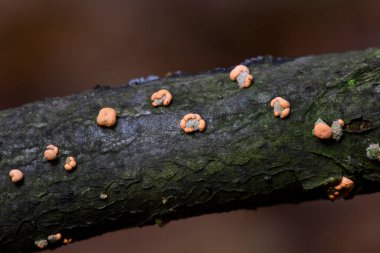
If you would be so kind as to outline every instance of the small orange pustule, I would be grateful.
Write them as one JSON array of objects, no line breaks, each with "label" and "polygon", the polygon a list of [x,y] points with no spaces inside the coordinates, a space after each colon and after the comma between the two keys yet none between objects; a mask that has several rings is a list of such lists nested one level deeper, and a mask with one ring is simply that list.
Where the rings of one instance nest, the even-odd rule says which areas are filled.
[{"label": "small orange pustule", "polygon": [[117,118],[117,114],[116,110],[112,108],[106,107],[107,108],[102,108],[99,112],[98,116],[97,117],[97,124],[100,126],[107,127],[111,127],[115,125],[116,123]]},{"label": "small orange pustule", "polygon": [[198,130],[199,131],[204,131],[206,127],[206,123],[201,117],[199,114],[195,114],[191,113],[186,115],[185,115],[181,121],[180,124],[181,127],[185,133],[190,133]]},{"label": "small orange pustule", "polygon": [[324,140],[331,139],[333,135],[333,132],[331,127],[329,126],[324,122],[320,122],[315,124],[313,131],[314,136],[320,139]]},{"label": "small orange pustule", "polygon": [[241,72],[245,72],[249,73],[249,69],[244,65],[237,65],[230,73],[230,78],[232,81],[236,80],[238,76],[239,76]]},{"label": "small orange pustule", "polygon": [[280,97],[275,97],[277,98],[272,99],[270,105],[273,109],[274,107],[274,115],[275,117],[279,117],[282,119],[283,119],[289,116],[290,112],[290,103],[284,99]]},{"label": "small orange pustule", "polygon": [[249,74],[249,70],[246,66],[242,65],[237,65],[230,73],[230,79],[233,81],[237,80],[238,83],[240,88],[249,88],[253,80],[253,75]]},{"label": "small orange pustule", "polygon": [[63,244],[68,244],[72,242],[72,238],[66,238],[63,240]]},{"label": "small orange pustule", "polygon": [[152,105],[156,107],[157,106],[161,105],[168,106],[171,102],[173,98],[172,94],[167,90],[163,89],[160,90],[152,94],[151,98],[152,102]]},{"label": "small orange pustule", "polygon": [[13,183],[16,183],[22,181],[24,176],[23,177],[23,172],[21,170],[17,169],[13,169],[9,172],[9,176],[10,176]]},{"label": "small orange pustule", "polygon": [[59,151],[57,147],[51,144],[52,145],[48,145],[47,148],[44,153],[44,156],[47,160],[52,161],[56,159],[58,155]]},{"label": "small orange pustule", "polygon": [[66,171],[70,171],[76,167],[77,165],[75,158],[71,156],[70,156],[66,158],[64,167]]},{"label": "small orange pustule", "polygon": [[334,187],[334,189],[333,194],[330,194],[329,197],[332,200],[334,200],[342,196],[347,197],[353,189],[354,187],[354,181],[348,178],[343,176],[340,183]]},{"label": "small orange pustule", "polygon": [[342,119],[338,119],[338,122],[341,127],[344,127],[345,123]]},{"label": "small orange pustule", "polygon": [[61,233],[56,233],[58,234],[49,235],[48,237],[48,241],[51,243],[55,243],[61,240],[62,238],[62,237]]}]

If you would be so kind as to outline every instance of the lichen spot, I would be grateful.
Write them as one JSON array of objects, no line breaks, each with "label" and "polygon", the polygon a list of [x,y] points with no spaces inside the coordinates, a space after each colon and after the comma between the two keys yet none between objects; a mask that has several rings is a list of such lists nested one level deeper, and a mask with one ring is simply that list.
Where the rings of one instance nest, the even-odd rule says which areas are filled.
[{"label": "lichen spot", "polygon": [[180,125],[182,129],[185,133],[191,133],[197,131],[204,131],[206,127],[206,123],[199,114],[195,114],[191,113],[184,116],[180,123]]},{"label": "lichen spot", "polygon": [[38,248],[43,249],[47,247],[48,243],[48,241],[44,239],[40,239],[42,240],[37,240],[34,242],[35,244]]},{"label": "lichen spot", "polygon": [[274,110],[274,115],[275,117],[279,117],[282,119],[283,119],[289,116],[290,112],[290,106],[289,102],[284,99],[280,97],[275,97],[277,98],[272,99],[270,104],[271,106]]},{"label": "lichen spot", "polygon": [[59,151],[57,147],[51,144],[52,145],[48,145],[44,153],[44,156],[47,160],[52,161],[56,159],[58,155]]},{"label": "lichen spot", "polygon": [[333,134],[332,138],[337,141],[338,141],[342,138],[343,134],[343,130],[342,125],[343,124],[344,127],[344,122],[342,123],[342,120],[336,120],[335,122],[334,120],[331,126],[331,127]]},{"label": "lichen spot", "polygon": [[369,159],[373,160],[377,160],[380,161],[380,148],[379,144],[371,144],[367,147],[366,152],[366,154],[368,158]]},{"label": "lichen spot", "polygon": [[74,169],[77,165],[76,159],[72,156],[70,156],[66,158],[65,162],[64,167],[66,171],[70,171]]},{"label": "lichen spot", "polygon": [[108,198],[108,195],[104,193],[103,193],[99,195],[100,199],[105,200]]},{"label": "lichen spot", "polygon": [[173,98],[172,94],[167,90],[163,89],[160,90],[152,94],[151,98],[152,102],[152,105],[156,107],[161,105],[165,106],[168,106],[171,102]]},{"label": "lichen spot", "polygon": [[253,80],[253,74],[252,76],[249,72],[249,70],[246,66],[242,65],[237,65],[230,73],[230,79],[233,81],[237,80],[240,89],[251,87],[250,86]]},{"label": "lichen spot", "polygon": [[97,123],[99,126],[106,127],[112,127],[116,124],[117,118],[117,113],[115,109],[106,107],[107,108],[102,108],[99,112],[97,119]]},{"label": "lichen spot", "polygon": [[348,178],[343,176],[339,184],[332,188],[330,188],[328,193],[329,197],[331,200],[335,200],[341,197],[346,197],[350,194],[354,187],[354,181]]},{"label": "lichen spot", "polygon": [[12,182],[15,183],[21,182],[23,179],[24,178],[23,173],[21,170],[17,169],[12,169],[9,173],[9,175],[11,179]]}]

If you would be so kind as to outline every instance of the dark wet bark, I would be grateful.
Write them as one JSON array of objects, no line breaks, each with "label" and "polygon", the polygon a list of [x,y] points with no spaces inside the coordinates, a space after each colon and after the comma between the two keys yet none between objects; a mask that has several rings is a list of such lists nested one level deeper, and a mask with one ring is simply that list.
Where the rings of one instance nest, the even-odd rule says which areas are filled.
[{"label": "dark wet bark", "polygon": [[[201,214],[285,203],[297,203],[302,201],[326,198],[328,189],[338,183],[343,174],[356,182],[352,195],[380,191],[380,163],[367,159],[365,150],[368,144],[380,142],[380,50],[371,49],[365,51],[304,57],[284,62],[276,62],[269,57],[247,61],[256,81],[249,89],[239,90],[237,84],[230,81],[227,70],[217,70],[197,75],[172,77],[118,88],[101,87],[68,97],[51,99],[0,112],[0,204],[0,252],[24,252],[36,250],[34,241],[59,232],[75,241],[120,228],[148,225]],[[341,141],[322,142],[311,135],[314,122],[320,117],[330,124],[339,117],[349,123]],[[179,127],[180,119],[189,112],[198,113],[208,122],[204,133],[184,134]],[[119,117],[116,127],[109,129],[96,126],[96,117],[99,109],[106,106],[116,108]],[[282,120],[274,117],[268,102],[277,95],[283,97],[291,103],[292,112],[288,119]],[[169,107],[153,108],[150,104],[150,95],[161,88],[169,89],[175,98]],[[59,161],[52,163],[43,160],[43,150],[51,142],[60,148]],[[12,184],[8,176],[9,170],[18,167],[24,172],[25,180],[19,185]],[[67,155],[76,156],[79,166],[70,174],[62,168]],[[108,199],[99,198],[102,193],[107,194]],[[59,243],[48,246],[56,247]]]}]

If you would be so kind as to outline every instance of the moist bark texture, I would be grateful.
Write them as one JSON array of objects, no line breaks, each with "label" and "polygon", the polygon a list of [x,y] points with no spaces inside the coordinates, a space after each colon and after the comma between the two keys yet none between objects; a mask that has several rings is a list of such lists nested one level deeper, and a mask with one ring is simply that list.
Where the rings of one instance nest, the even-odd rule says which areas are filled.
[{"label": "moist bark texture", "polygon": [[[302,201],[328,198],[327,192],[345,176],[355,180],[355,188],[349,197],[380,190],[380,162],[366,158],[366,148],[372,143],[380,143],[380,50],[371,49],[363,51],[304,57],[288,60],[259,57],[244,61],[256,80],[249,89],[239,89],[237,83],[229,81],[229,67],[195,75],[177,75],[143,83],[134,82],[119,88],[100,87],[64,98],[53,98],[0,112],[0,252],[25,252],[37,250],[34,242],[60,232],[64,238],[72,238],[76,241],[117,229],[158,223],[163,224],[173,219],[245,208],[249,209],[282,203],[298,203]],[[314,123],[320,117],[329,124],[340,118],[345,119],[344,137],[339,141],[320,141],[311,134]],[[207,124],[206,131],[187,135],[180,129],[179,122],[186,113],[199,113]],[[112,128],[101,128],[96,123],[97,114],[102,107],[114,107],[118,113],[117,125]],[[291,103],[291,114],[285,121],[274,117],[270,101],[279,95]],[[151,94],[163,88],[173,93],[173,101],[169,107],[153,107],[150,100]],[[58,160],[54,162],[44,161],[43,152],[50,143],[60,148]],[[21,184],[12,183],[7,173],[14,168],[21,168],[25,178]],[[76,156],[78,167],[71,173],[63,169],[66,156]],[[60,247],[59,243],[49,244],[48,248]]]}]

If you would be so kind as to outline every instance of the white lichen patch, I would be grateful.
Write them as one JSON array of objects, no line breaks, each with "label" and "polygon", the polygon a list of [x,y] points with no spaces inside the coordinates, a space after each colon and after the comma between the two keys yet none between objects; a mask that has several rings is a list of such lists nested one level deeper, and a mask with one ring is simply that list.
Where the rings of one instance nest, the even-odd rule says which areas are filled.
[{"label": "white lichen patch", "polygon": [[337,141],[339,141],[343,135],[343,129],[341,125],[338,121],[333,121],[333,125],[332,123],[331,127],[333,134],[332,138]]},{"label": "white lichen patch", "polygon": [[186,128],[193,128],[195,132],[196,131],[199,129],[199,121],[195,119],[191,119],[187,121],[186,124]]},{"label": "white lichen patch", "polygon": [[48,243],[48,241],[44,239],[39,239],[41,240],[37,240],[34,242],[37,247],[41,249],[43,249],[47,247]]},{"label": "white lichen patch", "polygon": [[241,72],[237,77],[236,79],[240,89],[244,88],[245,87],[245,83],[248,76],[249,76],[249,72]]},{"label": "white lichen patch", "polygon": [[379,144],[370,144],[370,145],[366,150],[366,154],[369,159],[374,160],[379,160],[380,162],[380,148]]}]

